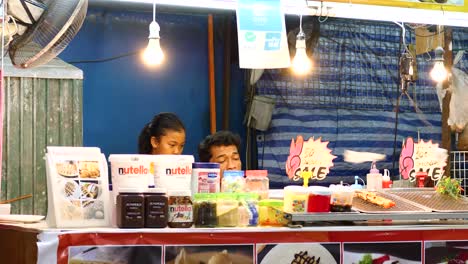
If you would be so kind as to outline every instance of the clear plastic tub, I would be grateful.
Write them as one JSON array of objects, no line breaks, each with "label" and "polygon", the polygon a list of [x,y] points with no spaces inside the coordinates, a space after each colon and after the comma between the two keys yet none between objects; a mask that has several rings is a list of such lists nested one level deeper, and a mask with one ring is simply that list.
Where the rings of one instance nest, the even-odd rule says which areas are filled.
[{"label": "clear plastic tub", "polygon": [[223,192],[244,192],[245,188],[245,184],[244,173],[243,171],[231,170],[227,171],[224,171],[223,174],[221,190]]},{"label": "clear plastic tub", "polygon": [[333,212],[349,212],[351,211],[354,194],[354,188],[353,190],[350,186],[346,186],[339,184],[340,185],[335,185],[331,184],[329,188],[332,193],[331,195],[330,206],[330,211]]},{"label": "clear plastic tub", "polygon": [[247,192],[254,193],[258,194],[260,197],[260,199],[267,199],[268,197],[269,186],[268,171],[266,170],[248,170],[245,172],[246,176],[245,191]]},{"label": "clear plastic tub", "polygon": [[302,186],[286,186],[284,189],[284,211],[290,213],[303,213],[307,211],[307,204],[308,196],[309,192],[308,189]]},{"label": "clear plastic tub", "polygon": [[307,212],[329,212],[330,210],[331,191],[328,187],[316,186],[312,186],[308,188],[309,192],[307,206]]},{"label": "clear plastic tub", "polygon": [[238,226],[238,217],[239,219],[238,213],[239,203],[237,199],[237,195],[234,193],[217,193],[217,212],[218,226],[223,227],[234,227]]}]

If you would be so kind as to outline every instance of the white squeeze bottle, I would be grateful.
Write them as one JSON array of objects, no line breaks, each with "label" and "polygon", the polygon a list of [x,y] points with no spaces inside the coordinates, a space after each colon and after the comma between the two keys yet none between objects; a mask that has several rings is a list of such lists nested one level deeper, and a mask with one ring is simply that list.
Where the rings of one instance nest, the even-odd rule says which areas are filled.
[{"label": "white squeeze bottle", "polygon": [[375,162],[373,162],[369,173],[367,175],[367,179],[366,177],[367,183],[367,190],[370,191],[375,191],[382,190],[382,175],[377,168]]}]

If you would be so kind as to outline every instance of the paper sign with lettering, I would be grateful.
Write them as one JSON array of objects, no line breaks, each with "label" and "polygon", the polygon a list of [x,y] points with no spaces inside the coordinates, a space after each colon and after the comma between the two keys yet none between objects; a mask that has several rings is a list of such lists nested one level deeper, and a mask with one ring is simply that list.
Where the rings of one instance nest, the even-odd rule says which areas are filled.
[{"label": "paper sign with lettering", "polygon": [[427,141],[421,140],[415,144],[413,138],[409,137],[403,142],[402,151],[400,155],[399,164],[400,173],[403,179],[408,179],[413,183],[416,179],[416,173],[421,170],[429,175],[433,181],[437,181],[443,176],[448,156],[447,150],[439,148],[439,144],[431,142],[432,140]]},{"label": "paper sign with lettering", "polygon": [[237,0],[237,18],[238,36],[239,58],[240,68],[264,69],[281,68],[285,68],[290,66],[290,60],[287,40],[284,14],[282,9],[281,0]]},{"label": "paper sign with lettering", "polygon": [[323,143],[319,137],[316,141],[312,136],[308,141],[304,141],[303,137],[299,135],[296,140],[292,139],[290,147],[290,154],[286,163],[286,171],[289,178],[297,181],[301,178],[303,178],[304,186],[308,186],[308,182],[313,179],[317,180],[321,180],[325,179],[330,169],[333,165],[333,160],[337,156],[332,155],[330,150],[327,146],[329,142],[324,140]]}]

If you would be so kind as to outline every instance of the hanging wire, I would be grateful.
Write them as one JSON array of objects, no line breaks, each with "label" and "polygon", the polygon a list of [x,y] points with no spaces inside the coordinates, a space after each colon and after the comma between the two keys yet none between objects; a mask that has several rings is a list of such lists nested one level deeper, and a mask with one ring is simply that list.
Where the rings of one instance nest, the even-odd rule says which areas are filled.
[{"label": "hanging wire", "polygon": [[156,19],[156,0],[153,0],[153,21],[154,23],[156,21],[155,17]]},{"label": "hanging wire", "polygon": [[414,59],[412,54],[408,48],[406,44],[406,29],[403,22],[401,24],[395,21],[393,22],[402,28],[402,39],[403,45],[406,51],[412,59]]},{"label": "hanging wire", "polygon": [[328,20],[329,17],[329,13],[327,8],[327,13],[324,19],[322,19],[323,9],[323,1],[321,1],[320,14],[318,20],[321,23],[323,23]]},{"label": "hanging wire", "polygon": [[300,33],[303,33],[302,24],[302,14],[300,14]]}]

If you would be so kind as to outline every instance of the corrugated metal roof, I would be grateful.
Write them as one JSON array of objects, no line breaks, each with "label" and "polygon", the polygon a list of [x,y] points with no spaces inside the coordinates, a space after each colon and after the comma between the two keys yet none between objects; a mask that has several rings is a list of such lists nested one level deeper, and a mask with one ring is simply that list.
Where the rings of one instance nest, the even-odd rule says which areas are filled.
[{"label": "corrugated metal roof", "polygon": [[23,69],[17,68],[13,66],[9,57],[7,56],[3,57],[4,63],[4,76],[13,77],[45,78],[46,79],[83,79],[83,71],[80,69],[57,58],[53,59],[47,64],[32,68],[28,69]]}]

